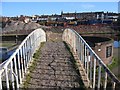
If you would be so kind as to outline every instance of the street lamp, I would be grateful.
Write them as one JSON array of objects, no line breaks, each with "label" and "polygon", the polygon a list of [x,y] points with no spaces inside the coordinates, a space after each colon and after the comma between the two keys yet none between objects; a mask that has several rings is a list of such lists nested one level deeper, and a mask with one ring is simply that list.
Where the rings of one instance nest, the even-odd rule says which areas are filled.
[{"label": "street lamp", "polygon": [[18,30],[16,30],[16,44],[18,44]]}]

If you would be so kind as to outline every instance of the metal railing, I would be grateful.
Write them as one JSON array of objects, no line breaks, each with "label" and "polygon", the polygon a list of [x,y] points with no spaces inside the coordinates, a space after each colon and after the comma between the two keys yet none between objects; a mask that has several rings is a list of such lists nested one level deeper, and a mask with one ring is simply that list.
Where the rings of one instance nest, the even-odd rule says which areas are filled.
[{"label": "metal railing", "polygon": [[22,82],[24,78],[24,76],[28,67],[29,63],[32,59],[32,57],[35,52],[39,47],[41,43],[41,42],[45,42],[46,40],[46,35],[44,31],[40,28],[38,29],[37,29],[32,32],[27,36],[16,50],[10,57],[10,58],[1,64],[0,65],[0,90],[5,89],[17,89],[21,86],[19,85],[23,83]]},{"label": "metal railing", "polygon": [[89,87],[93,88],[94,89],[96,88],[101,89],[99,88],[105,89],[109,87],[113,88],[114,90],[116,86],[117,89],[117,86],[120,86],[120,82],[117,78],[109,69],[103,62],[99,57],[86,42],[75,30],[69,29],[65,29],[63,33],[63,37],[62,38],[66,43],[70,45],[70,47],[72,47],[73,52],[77,55],[79,59],[82,64],[84,69],[87,76],[88,81],[89,83]]}]

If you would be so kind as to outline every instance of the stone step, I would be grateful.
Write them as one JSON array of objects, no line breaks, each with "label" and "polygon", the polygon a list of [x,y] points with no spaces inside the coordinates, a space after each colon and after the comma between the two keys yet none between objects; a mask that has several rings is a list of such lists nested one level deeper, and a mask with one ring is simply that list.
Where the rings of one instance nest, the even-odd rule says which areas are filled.
[{"label": "stone step", "polygon": [[27,83],[29,84],[28,88],[55,88],[55,89],[56,90],[56,88],[78,88],[81,86],[80,83],[80,79],[81,79],[80,77],[76,71],[74,67],[74,63],[73,65],[72,60],[73,59],[71,55],[67,49],[66,48],[66,47],[63,42],[46,42],[44,46],[41,49],[41,51],[39,59],[38,58],[36,66],[34,70],[30,72],[30,78],[31,78],[30,82]]}]

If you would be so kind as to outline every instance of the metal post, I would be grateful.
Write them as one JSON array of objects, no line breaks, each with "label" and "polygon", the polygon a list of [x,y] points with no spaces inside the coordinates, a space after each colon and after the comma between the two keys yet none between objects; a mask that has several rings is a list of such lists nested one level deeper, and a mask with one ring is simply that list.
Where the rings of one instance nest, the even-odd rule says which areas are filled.
[{"label": "metal post", "polygon": [[87,71],[86,64],[87,60],[86,55],[87,49],[86,51],[86,46],[84,46],[84,50],[85,48],[84,53],[84,66],[86,73]]},{"label": "metal post", "polygon": [[20,60],[19,56],[20,58],[19,54],[20,55],[18,50],[18,61],[17,59],[18,63],[19,75],[20,83],[22,83],[21,76],[21,70],[20,64]]},{"label": "metal post", "polygon": [[22,52],[22,48],[21,46],[20,52],[21,56],[20,54],[20,58],[22,69],[22,78],[24,78],[24,71],[23,66],[24,62],[23,64]]},{"label": "metal post", "polygon": [[32,49],[31,44],[31,38],[30,36],[29,41],[30,45],[29,43],[30,47],[30,61],[32,58],[32,54],[31,49],[32,51],[31,47]]},{"label": "metal post", "polygon": [[105,72],[105,81],[104,86],[104,90],[106,90],[107,82],[107,72]]},{"label": "metal post", "polygon": [[80,60],[80,38],[78,36],[78,41],[79,39],[78,44],[78,54]]},{"label": "metal post", "polygon": [[0,90],[2,90],[2,78],[0,74]]},{"label": "metal post", "polygon": [[12,88],[15,89],[14,85],[15,87],[14,80],[13,69],[13,65],[12,60],[10,64],[11,64],[11,68],[10,66],[11,70],[10,68],[11,72],[11,78],[12,84]]},{"label": "metal post", "polygon": [[83,61],[82,59],[83,62],[82,62],[85,69],[85,62],[84,64],[85,60],[85,55],[84,50],[85,52],[84,47],[84,41],[82,45],[83,46],[82,48],[82,52],[83,54],[82,55],[83,59],[82,57]]},{"label": "metal post", "polygon": [[94,56],[94,65],[93,78],[93,89],[95,89],[95,80],[96,76],[95,78],[96,72],[96,58]]},{"label": "metal post", "polygon": [[87,66],[87,77],[89,80],[89,67],[90,55],[88,55]]},{"label": "metal post", "polygon": [[14,59],[15,71],[16,82],[17,88],[19,88],[18,77],[17,68],[16,57],[14,55]]},{"label": "metal post", "polygon": [[100,86],[101,78],[101,65],[99,63],[99,67],[98,71],[99,69],[98,74],[98,87],[100,90]]},{"label": "metal post", "polygon": [[113,81],[112,86],[113,90],[115,90],[115,87],[116,83],[114,82]]},{"label": "metal post", "polygon": [[82,62],[82,41],[80,39],[80,59]]},{"label": "metal post", "polygon": [[25,43],[23,46],[23,56],[24,64],[25,74],[26,72],[26,60],[25,49]]},{"label": "metal post", "polygon": [[27,40],[25,43],[25,53],[26,59],[25,57],[26,61],[26,68],[28,68],[28,61],[27,50]]},{"label": "metal post", "polygon": [[9,90],[9,83],[8,74],[7,67],[5,68],[6,80],[6,85],[8,90]]}]

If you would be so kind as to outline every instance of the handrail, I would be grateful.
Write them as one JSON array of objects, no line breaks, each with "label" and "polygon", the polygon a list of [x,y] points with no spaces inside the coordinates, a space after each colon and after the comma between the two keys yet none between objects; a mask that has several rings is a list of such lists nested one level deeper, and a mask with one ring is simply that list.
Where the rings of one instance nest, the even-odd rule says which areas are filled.
[{"label": "handrail", "polygon": [[[0,90],[1,90],[5,87],[3,87],[3,83],[1,82],[5,81],[6,83],[7,89],[10,89],[11,86],[10,85],[12,85],[12,88],[19,88],[19,86],[22,82],[22,81],[24,78],[24,74],[25,74],[28,67],[29,62],[32,60],[32,57],[35,52],[39,47],[41,43],[42,42],[46,42],[46,35],[44,31],[40,28],[38,29],[37,29],[30,33],[23,41],[11,56],[6,61],[1,64],[0,65]],[[16,84],[14,84],[14,81],[16,81]],[[11,84],[10,83],[11,81]]]},{"label": "handrail", "polygon": [[[83,65],[85,70],[88,77],[87,78],[89,79],[90,83],[91,86],[92,84],[92,88],[95,88],[95,81],[97,77],[100,82],[101,80],[101,70],[100,68],[97,74],[96,70],[96,62],[95,61],[99,62],[98,63],[99,68],[103,67],[103,68],[105,72],[106,74],[107,72],[108,77],[111,78],[111,79],[113,83],[114,88],[115,88],[115,84],[120,84],[120,83],[119,79],[115,76],[101,59],[92,49],[80,35],[74,30],[68,28],[64,30],[63,35],[63,40],[67,43],[72,47],[74,52],[79,56],[79,58],[81,61]],[[93,65],[90,63],[93,63],[94,61],[95,65],[91,67],[90,64]],[[91,70],[88,71],[87,68],[88,70],[88,66],[92,68]],[[101,84],[99,81],[98,84],[98,88],[99,88]],[[91,74],[92,70],[92,69],[93,69],[96,71]],[[91,81],[91,77],[89,77],[91,75],[92,75],[92,79]],[[105,81],[105,85],[107,82],[108,81]],[[98,74],[98,77],[95,76]],[[106,85],[103,87],[106,88]],[[92,61],[92,57],[94,58]],[[88,53],[89,51],[89,55]],[[95,68],[93,68],[94,66]]]}]

